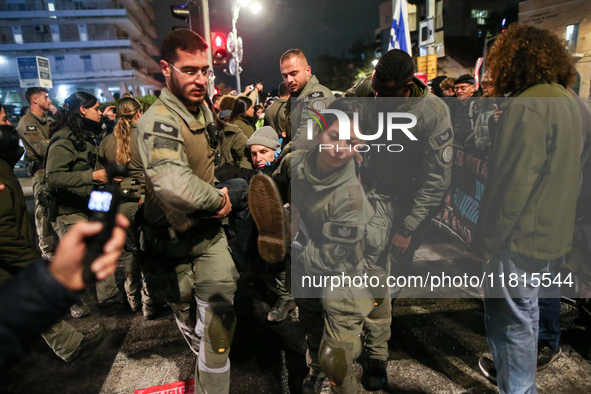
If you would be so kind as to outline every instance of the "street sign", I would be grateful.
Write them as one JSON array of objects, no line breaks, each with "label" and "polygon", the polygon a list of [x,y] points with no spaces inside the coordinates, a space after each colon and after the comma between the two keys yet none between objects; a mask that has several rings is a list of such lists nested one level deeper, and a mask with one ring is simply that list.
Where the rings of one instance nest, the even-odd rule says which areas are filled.
[{"label": "street sign", "polygon": [[437,54],[432,54],[434,55],[430,55],[417,58],[417,72],[426,74],[428,80],[431,80],[437,76]]},{"label": "street sign", "polygon": [[49,61],[47,58],[36,56],[30,57],[22,57],[17,59],[19,74],[20,88],[38,87],[53,88],[50,65]]},{"label": "street sign", "polygon": [[434,19],[428,19],[430,20],[421,21],[419,24],[419,46],[422,47],[431,44],[435,42],[434,29],[433,25]]}]

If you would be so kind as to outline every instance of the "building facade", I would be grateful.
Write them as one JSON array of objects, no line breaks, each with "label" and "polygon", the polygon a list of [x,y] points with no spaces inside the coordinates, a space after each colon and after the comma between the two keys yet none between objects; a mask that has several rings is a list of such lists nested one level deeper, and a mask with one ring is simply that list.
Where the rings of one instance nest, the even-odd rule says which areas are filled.
[{"label": "building facade", "polygon": [[554,32],[559,38],[564,40],[565,44],[575,59],[578,74],[577,84],[573,87],[580,97],[591,97],[591,5],[588,0],[530,0],[519,3],[519,22]]},{"label": "building facade", "polygon": [[114,100],[114,95],[130,91],[136,95],[144,95],[162,89],[162,84],[153,78],[154,73],[160,72],[159,64],[150,56],[158,56],[160,52],[152,40],[157,36],[153,24],[154,14],[150,5],[151,0],[0,0],[0,102],[4,105],[25,106],[24,90],[19,87],[17,57],[40,56],[48,58],[50,62],[53,84],[49,95],[60,103],[70,94],[77,90],[83,90],[94,94],[101,102]]}]

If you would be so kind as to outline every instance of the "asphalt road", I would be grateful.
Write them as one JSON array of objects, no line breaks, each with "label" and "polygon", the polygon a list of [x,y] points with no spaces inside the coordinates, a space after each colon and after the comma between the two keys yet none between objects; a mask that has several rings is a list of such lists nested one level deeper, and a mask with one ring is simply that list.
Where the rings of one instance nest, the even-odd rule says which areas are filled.
[{"label": "asphalt road", "polygon": [[[81,331],[100,322],[106,326],[107,335],[101,343],[72,364],[67,364],[55,356],[41,338],[34,344],[32,353],[19,364],[0,374],[0,394],[7,393],[73,393],[132,393],[136,390],[192,378],[194,374],[195,357],[180,335],[170,310],[154,321],[144,321],[142,315],[132,313],[127,305],[118,305],[103,309],[97,307],[94,289],[88,289],[84,297],[92,309],[91,315],[81,319],[65,318]],[[394,307],[388,367],[389,385],[384,393],[462,393],[473,386],[491,394],[499,391],[479,371],[477,361],[480,356],[490,355],[485,336],[482,301],[475,295],[457,299],[399,298]],[[264,318],[276,298],[272,289],[272,277],[260,277],[252,283],[241,282],[236,299],[237,327],[231,351],[231,393],[258,393],[297,394],[306,372],[304,335],[295,312],[281,324],[268,324]],[[582,394],[591,392],[591,365],[583,359],[591,344],[591,337],[579,319],[572,319],[577,313],[566,310],[561,346],[565,355],[537,376],[539,393],[565,393]],[[432,227],[424,246],[415,255],[415,265],[471,266],[475,271],[480,268],[465,257],[462,246]],[[22,179],[26,194],[30,194],[28,180]],[[123,273],[121,268],[116,275],[122,287]],[[356,365],[359,378],[362,369]],[[328,393],[328,383],[322,392]]]}]

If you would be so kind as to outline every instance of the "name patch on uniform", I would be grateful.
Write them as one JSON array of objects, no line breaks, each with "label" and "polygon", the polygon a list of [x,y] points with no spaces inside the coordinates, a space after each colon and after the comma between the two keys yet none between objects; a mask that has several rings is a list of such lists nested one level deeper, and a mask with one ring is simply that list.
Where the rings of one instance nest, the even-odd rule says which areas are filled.
[{"label": "name patch on uniform", "polygon": [[153,131],[169,135],[173,137],[178,138],[179,133],[178,129],[173,126],[165,124],[161,122],[155,122],[154,124]]},{"label": "name patch on uniform", "polygon": [[175,151],[177,151],[179,143],[180,142],[167,138],[155,136],[153,140],[153,149],[167,149]]},{"label": "name patch on uniform", "polygon": [[319,91],[317,92],[313,92],[308,95],[308,97],[313,98],[315,98],[324,97],[324,96],[323,92]]},{"label": "name patch on uniform", "polygon": [[439,146],[440,146],[447,142],[451,137],[451,132],[449,129],[443,133],[435,138]]}]

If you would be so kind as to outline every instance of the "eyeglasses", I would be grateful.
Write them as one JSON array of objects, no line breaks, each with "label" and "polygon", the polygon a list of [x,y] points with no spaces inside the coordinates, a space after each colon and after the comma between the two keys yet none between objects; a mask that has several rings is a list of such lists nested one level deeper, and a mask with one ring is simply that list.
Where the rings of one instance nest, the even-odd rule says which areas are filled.
[{"label": "eyeglasses", "polygon": [[457,91],[464,90],[468,89],[471,85],[461,85],[459,86],[455,86],[454,90]]},{"label": "eyeglasses", "polygon": [[189,76],[195,76],[200,75],[206,78],[209,78],[214,76],[214,71],[211,69],[206,69],[191,71],[184,72],[180,70],[171,63],[168,64],[175,70],[182,75]]}]

